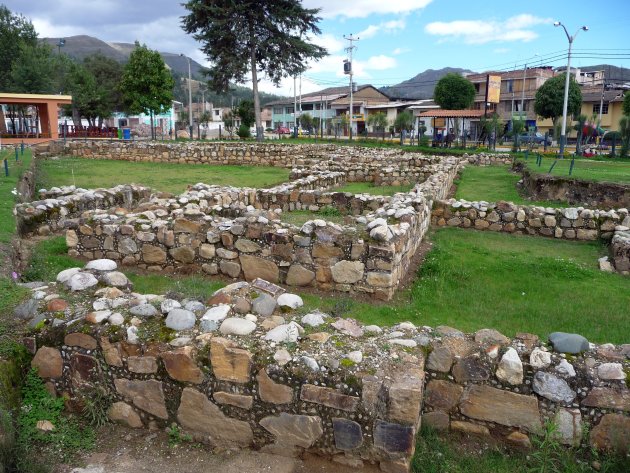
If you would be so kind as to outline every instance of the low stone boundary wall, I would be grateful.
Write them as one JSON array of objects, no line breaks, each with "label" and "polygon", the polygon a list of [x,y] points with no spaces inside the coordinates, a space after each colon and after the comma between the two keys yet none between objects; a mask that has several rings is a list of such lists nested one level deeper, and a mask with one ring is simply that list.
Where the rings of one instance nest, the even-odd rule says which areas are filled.
[{"label": "low stone boundary wall", "polygon": [[53,393],[67,397],[67,405],[80,411],[83,398],[102,388],[111,396],[110,419],[134,428],[164,428],[174,422],[198,441],[229,447],[250,447],[295,456],[304,451],[330,456],[334,460],[359,467],[365,462],[378,463],[385,472],[408,472],[420,421],[437,429],[489,437],[522,448],[530,448],[532,436],[542,435],[545,422],[555,422],[559,442],[572,446],[585,445],[604,450],[627,451],[630,447],[630,390],[625,381],[630,369],[630,345],[593,345],[580,335],[555,333],[546,344],[535,335],[523,333],[511,339],[489,328],[468,335],[450,327],[419,327],[407,322],[390,327],[364,326],[351,319],[335,318],[318,311],[298,313],[302,299],[265,280],[233,284],[202,299],[169,299],[165,296],[133,294],[128,280],[109,259],[60,272],[55,282],[33,289],[33,297],[15,312],[42,330],[24,341],[35,357],[31,363]]},{"label": "low stone boundary wall", "polygon": [[413,246],[429,225],[429,206],[425,204],[420,211],[401,215],[401,223],[389,228],[384,218],[367,227],[368,232],[379,226],[387,233],[381,237],[392,241],[376,241],[367,233],[357,232],[356,228],[328,223],[322,220],[310,221],[299,228],[273,220],[271,215],[253,211],[231,220],[203,214],[203,218],[186,216],[186,212],[169,212],[162,209],[160,218],[151,210],[138,214],[123,216],[95,212],[71,224],[66,236],[70,255],[89,259],[105,257],[122,263],[158,272],[183,270],[225,275],[229,277],[250,280],[260,277],[273,282],[296,286],[312,286],[320,289],[369,293],[380,299],[390,299],[408,266],[407,253],[416,251]]},{"label": "low stone boundary wall", "polygon": [[432,223],[438,226],[447,226],[521,234],[526,234],[573,240],[611,240],[616,228],[630,222],[627,209],[609,210],[611,211],[570,208],[547,208],[535,206],[518,205],[507,202],[489,203],[450,199],[434,203]]},{"label": "low stone boundary wall", "polygon": [[623,274],[630,274],[630,229],[627,225],[620,228],[615,233],[612,239],[610,249],[611,259],[615,269]]},{"label": "low stone boundary wall", "polygon": [[40,199],[26,203],[16,205],[14,209],[18,235],[24,237],[34,234],[45,235],[64,229],[70,220],[78,218],[85,210],[108,209],[114,207],[133,208],[142,200],[149,197],[151,192],[149,188],[132,185],[120,185],[109,189],[97,189],[91,190],[77,189],[73,186],[65,188],[54,188],[49,191],[40,192]]}]

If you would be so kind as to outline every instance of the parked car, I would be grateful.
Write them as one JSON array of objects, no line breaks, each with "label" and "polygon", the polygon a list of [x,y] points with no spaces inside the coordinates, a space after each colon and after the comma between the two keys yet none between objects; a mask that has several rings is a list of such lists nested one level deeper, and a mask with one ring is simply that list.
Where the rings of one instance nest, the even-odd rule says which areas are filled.
[{"label": "parked car", "polygon": [[[529,134],[523,134],[519,135],[519,143],[526,143],[545,144],[545,137],[541,132],[537,132],[531,135]],[[551,137],[546,137],[548,147],[553,143]]]},{"label": "parked car", "polygon": [[275,131],[275,133],[280,134],[291,134],[291,130],[287,127],[279,126]]}]

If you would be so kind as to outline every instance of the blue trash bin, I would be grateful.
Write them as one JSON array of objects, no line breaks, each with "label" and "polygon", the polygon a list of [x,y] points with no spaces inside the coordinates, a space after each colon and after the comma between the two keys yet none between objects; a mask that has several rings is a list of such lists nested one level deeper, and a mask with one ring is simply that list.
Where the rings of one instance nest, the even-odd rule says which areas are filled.
[{"label": "blue trash bin", "polygon": [[130,140],[131,138],[131,132],[130,128],[123,128],[123,139],[126,140]]}]

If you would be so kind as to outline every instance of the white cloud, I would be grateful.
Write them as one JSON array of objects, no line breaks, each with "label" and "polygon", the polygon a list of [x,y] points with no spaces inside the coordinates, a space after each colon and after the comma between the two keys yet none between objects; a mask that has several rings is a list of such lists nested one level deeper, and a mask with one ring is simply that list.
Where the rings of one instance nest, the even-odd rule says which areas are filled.
[{"label": "white cloud", "polygon": [[304,7],[313,8],[322,8],[320,15],[325,18],[332,18],[340,16],[350,18],[364,18],[372,14],[402,14],[425,8],[433,0],[397,0],[393,1],[373,0],[303,0]]},{"label": "white cloud", "polygon": [[388,56],[382,55],[374,56],[369,58],[366,64],[366,69],[377,70],[385,70],[394,68],[398,65],[396,59]]},{"label": "white cloud", "polygon": [[326,48],[329,54],[338,53],[344,49],[345,45],[342,38],[336,36],[328,33],[323,33],[323,34],[309,38],[311,41],[319,46]]},{"label": "white cloud", "polygon": [[538,34],[530,28],[542,24],[551,24],[552,19],[538,17],[528,14],[521,14],[509,18],[504,21],[490,20],[458,20],[447,22],[436,22],[428,23],[425,27],[426,33],[440,37],[444,40],[453,40],[460,39],[469,44],[484,44],[490,42],[531,41],[537,38]]},{"label": "white cloud", "polygon": [[375,36],[378,32],[389,33],[394,33],[400,30],[405,29],[406,25],[405,21],[402,19],[397,20],[393,20],[381,23],[377,25],[370,25],[364,30],[358,33],[357,36],[361,39],[368,39]]},{"label": "white cloud", "polygon": [[493,53],[500,54],[504,54],[509,52],[511,50],[508,48],[495,48],[493,51]]},{"label": "white cloud", "polygon": [[399,48],[395,48],[392,52],[393,55],[400,55],[412,51],[408,48],[401,48],[397,47]]}]

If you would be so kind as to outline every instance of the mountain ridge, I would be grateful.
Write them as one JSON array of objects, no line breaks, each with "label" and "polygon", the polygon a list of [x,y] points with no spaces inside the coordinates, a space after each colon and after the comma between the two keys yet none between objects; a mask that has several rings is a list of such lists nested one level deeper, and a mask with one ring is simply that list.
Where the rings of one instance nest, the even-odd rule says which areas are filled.
[{"label": "mountain ridge", "polygon": [[[88,35],[77,35],[73,36],[65,37],[65,45],[61,48],[62,52],[73,58],[81,60],[85,57],[99,52],[105,56],[122,63],[127,61],[131,52],[132,52],[136,45],[132,43],[116,42],[107,42]],[[188,58],[179,54],[159,51],[160,54],[168,66],[174,71],[184,76],[188,76]],[[190,58],[191,70],[192,78],[203,79],[203,66],[194,60]],[[41,40],[57,50],[59,38],[54,38],[43,38]]]}]

